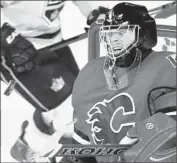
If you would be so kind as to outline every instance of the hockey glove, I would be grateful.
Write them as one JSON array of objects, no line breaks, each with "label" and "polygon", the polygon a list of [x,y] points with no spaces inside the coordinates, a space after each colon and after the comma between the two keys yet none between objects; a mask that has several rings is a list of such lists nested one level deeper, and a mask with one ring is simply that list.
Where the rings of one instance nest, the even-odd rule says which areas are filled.
[{"label": "hockey glove", "polygon": [[0,31],[1,33],[1,49],[2,63],[4,62],[3,59],[4,59],[6,64],[16,73],[18,73],[25,72],[30,70],[37,65],[37,52],[33,45],[26,39],[16,32],[15,29],[6,23],[2,26],[2,27]]},{"label": "hockey glove", "polygon": [[87,25],[89,25],[89,26],[95,21],[96,21],[101,14],[105,14],[110,11],[108,10],[110,9],[103,7],[100,6],[99,8],[92,11],[87,18]]},{"label": "hockey glove", "polygon": [[125,162],[155,162],[176,162],[176,121],[167,115],[166,115],[162,113],[157,113],[144,121],[136,124],[136,126],[130,129],[127,134],[129,138],[135,138],[135,137],[139,139],[139,141],[129,149],[128,150],[124,152],[124,156],[123,157]]}]

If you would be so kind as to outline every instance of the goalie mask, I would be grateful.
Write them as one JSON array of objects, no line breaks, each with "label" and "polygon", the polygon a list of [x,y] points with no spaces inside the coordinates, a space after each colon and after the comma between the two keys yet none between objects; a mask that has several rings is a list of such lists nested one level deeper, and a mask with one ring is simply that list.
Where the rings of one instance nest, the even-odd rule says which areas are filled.
[{"label": "goalie mask", "polygon": [[[106,56],[104,67],[104,71],[105,75],[108,85],[111,90],[115,90],[118,88],[123,88],[133,81],[140,67],[140,63],[144,57],[144,52],[152,49],[156,45],[157,41],[157,37],[155,20],[148,14],[146,7],[140,5],[136,5],[128,3],[120,3],[117,5],[106,14],[105,19],[101,28],[100,29],[100,40],[103,45],[107,55]],[[122,84],[119,83],[124,83]]]}]

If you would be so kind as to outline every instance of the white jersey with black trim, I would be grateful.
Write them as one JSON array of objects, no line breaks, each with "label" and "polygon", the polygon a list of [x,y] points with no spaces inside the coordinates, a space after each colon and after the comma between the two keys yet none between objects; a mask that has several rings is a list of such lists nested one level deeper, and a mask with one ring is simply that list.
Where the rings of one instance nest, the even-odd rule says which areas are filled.
[{"label": "white jersey with black trim", "polygon": [[[64,0],[57,0],[35,1],[25,1],[21,0],[19,1],[16,0],[12,1],[1,1],[1,26],[6,22],[8,23],[17,30],[17,32],[21,33],[21,35],[25,37],[30,41],[31,41],[36,48],[39,49],[44,47],[61,41],[62,39],[61,27],[59,15],[66,1]],[[81,1],[74,1],[74,4],[78,6],[82,13],[86,16],[87,16],[92,9],[91,5],[87,2]],[[56,33],[52,38],[44,38],[38,37],[45,34],[53,34]]]},{"label": "white jersey with black trim", "polygon": [[49,0],[47,1],[2,1],[1,4],[4,8],[1,8],[1,12],[2,16],[1,21],[1,25],[6,22],[7,22],[12,26],[20,33],[25,37],[31,41],[37,49],[39,49],[50,44],[54,42],[59,42],[63,39],[60,31],[56,36],[51,39],[47,39],[35,38],[36,37],[45,34],[50,34],[59,31],[61,27],[59,18],[59,14],[64,5],[64,1],[60,0]]}]

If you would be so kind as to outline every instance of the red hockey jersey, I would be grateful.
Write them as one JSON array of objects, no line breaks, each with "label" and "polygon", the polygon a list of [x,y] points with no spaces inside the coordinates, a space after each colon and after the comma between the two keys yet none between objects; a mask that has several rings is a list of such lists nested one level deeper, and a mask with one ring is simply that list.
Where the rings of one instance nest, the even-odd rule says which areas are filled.
[{"label": "red hockey jersey", "polygon": [[[148,94],[153,88],[161,86],[165,86],[176,87],[176,54],[172,53],[164,52],[152,52],[148,57],[144,59],[141,65],[139,72],[136,77],[133,84],[123,89],[115,91],[108,90],[107,84],[105,78],[103,70],[104,61],[104,57],[94,60],[90,62],[82,69],[75,82],[73,90],[72,99],[72,103],[75,111],[75,115],[78,120],[75,127],[81,131],[89,137],[91,143],[98,144],[119,144],[122,138],[126,136],[127,131],[132,127],[138,122],[144,120],[150,116],[150,112],[148,108],[147,100]],[[110,162],[105,157],[102,161]]]}]

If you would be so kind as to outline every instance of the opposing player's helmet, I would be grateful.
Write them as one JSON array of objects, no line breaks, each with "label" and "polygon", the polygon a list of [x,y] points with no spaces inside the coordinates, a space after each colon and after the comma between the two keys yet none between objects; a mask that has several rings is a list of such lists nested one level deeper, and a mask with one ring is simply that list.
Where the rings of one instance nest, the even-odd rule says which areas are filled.
[{"label": "opposing player's helmet", "polygon": [[[129,3],[120,3],[115,6],[106,14],[105,19],[101,28],[100,29],[100,38],[106,50],[107,56],[105,63],[104,71],[106,75],[106,79],[114,77],[113,81],[119,80],[115,77],[117,72],[115,66],[123,68],[128,68],[125,71],[127,72],[141,63],[141,60],[146,51],[150,49],[156,45],[157,41],[157,37],[156,24],[154,19],[150,16],[146,7],[141,5],[137,5]],[[110,81],[107,83],[111,83]]]}]

